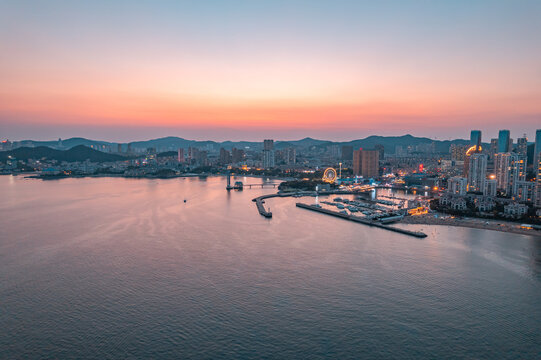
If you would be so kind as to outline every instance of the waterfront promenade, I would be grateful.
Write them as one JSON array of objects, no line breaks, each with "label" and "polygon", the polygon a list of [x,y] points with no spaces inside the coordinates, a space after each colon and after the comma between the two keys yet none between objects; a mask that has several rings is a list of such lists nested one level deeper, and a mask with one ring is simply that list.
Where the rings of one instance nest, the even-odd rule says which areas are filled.
[{"label": "waterfront promenade", "polygon": [[423,214],[425,215],[411,216],[407,216],[400,222],[406,224],[439,225],[448,226],[454,226],[496,231],[541,237],[541,231],[533,229],[522,228],[520,223],[500,220],[496,220],[477,218],[460,218],[438,213],[436,218],[433,214]]}]

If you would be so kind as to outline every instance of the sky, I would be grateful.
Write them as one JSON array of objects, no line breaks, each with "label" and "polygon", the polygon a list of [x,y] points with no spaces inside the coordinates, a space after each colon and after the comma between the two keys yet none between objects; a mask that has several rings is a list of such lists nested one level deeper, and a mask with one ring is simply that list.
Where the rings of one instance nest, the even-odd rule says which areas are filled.
[{"label": "sky", "polygon": [[442,1],[281,0],[131,1],[49,1],[0,0],[0,138],[41,140],[77,136],[112,141],[130,141],[171,135],[200,140],[260,140],[264,138],[293,139],[309,136],[329,140],[349,140],[374,135],[395,135],[410,134],[440,139],[468,138],[470,129],[482,129],[484,140],[496,136],[499,129],[510,129],[513,138],[526,133],[531,140],[541,121],[541,1],[456,0]]}]

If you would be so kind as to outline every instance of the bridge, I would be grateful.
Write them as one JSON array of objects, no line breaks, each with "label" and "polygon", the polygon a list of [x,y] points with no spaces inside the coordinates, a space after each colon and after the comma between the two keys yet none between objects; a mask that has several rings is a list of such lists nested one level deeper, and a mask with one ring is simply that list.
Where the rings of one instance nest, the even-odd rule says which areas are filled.
[{"label": "bridge", "polygon": [[257,187],[255,188],[259,187],[262,188],[267,187],[271,187],[275,188],[281,184],[275,183],[262,183],[260,184],[243,184],[243,187],[250,187],[248,188]]},{"label": "bridge", "polygon": [[244,184],[240,181],[236,181],[234,185],[231,184],[231,173],[227,173],[227,183],[226,190],[242,190],[247,187],[251,189],[253,187],[259,188],[270,187],[275,188],[281,184],[279,183],[271,183],[249,184]]}]

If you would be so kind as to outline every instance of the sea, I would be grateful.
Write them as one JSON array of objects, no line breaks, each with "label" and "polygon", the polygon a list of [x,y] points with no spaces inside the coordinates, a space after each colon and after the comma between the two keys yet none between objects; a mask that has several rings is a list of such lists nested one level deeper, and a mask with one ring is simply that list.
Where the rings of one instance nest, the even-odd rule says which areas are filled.
[{"label": "sea", "polygon": [[15,176],[0,176],[0,359],[537,359],[541,358],[541,238],[485,230],[444,226],[400,225],[408,229],[425,232],[429,237],[415,238],[295,207],[296,202],[312,203],[325,200],[311,197],[267,199],[265,205],[274,214],[270,220],[259,215],[252,198],[277,191],[271,185],[277,181],[261,178],[235,178],[247,184],[267,184],[238,191],[226,191],[226,178],[218,176],[165,179],[71,178],[46,181]]}]

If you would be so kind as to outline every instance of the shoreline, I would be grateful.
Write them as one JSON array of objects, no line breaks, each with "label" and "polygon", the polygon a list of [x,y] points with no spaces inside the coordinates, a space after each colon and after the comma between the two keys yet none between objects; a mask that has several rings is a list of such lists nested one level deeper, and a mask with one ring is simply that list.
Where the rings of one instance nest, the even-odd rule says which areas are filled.
[{"label": "shoreline", "polygon": [[[410,216],[406,216],[399,222],[403,224],[422,225],[433,225],[450,226],[465,227],[484,230],[490,230],[517,234],[522,235],[526,235],[534,237],[541,238],[541,231],[533,229],[527,229],[521,228],[521,223],[512,222],[501,220],[491,220],[472,218],[463,218],[463,219],[447,217],[441,217],[435,218],[433,214],[425,214],[427,215]],[[442,216],[439,213],[438,216]]]},{"label": "shoreline", "polygon": [[[123,174],[96,174],[74,175],[55,175],[41,176],[34,173],[20,173],[16,174],[1,174],[4,175],[20,176],[27,179],[50,180],[68,179],[85,178],[115,178],[138,179],[171,179],[180,178],[203,177],[223,177],[228,175],[226,174],[200,173],[185,173],[176,175],[168,176],[142,175],[144,176],[127,176]],[[244,177],[253,178],[262,178],[260,179],[268,178],[269,180],[288,181],[287,178],[273,176],[242,174],[231,174],[232,178]]]}]

